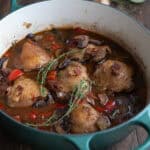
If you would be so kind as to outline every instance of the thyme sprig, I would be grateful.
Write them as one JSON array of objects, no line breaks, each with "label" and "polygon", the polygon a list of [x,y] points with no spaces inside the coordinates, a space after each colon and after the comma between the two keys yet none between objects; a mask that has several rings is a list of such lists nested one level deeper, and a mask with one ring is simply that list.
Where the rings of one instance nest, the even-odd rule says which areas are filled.
[{"label": "thyme sprig", "polygon": [[61,116],[58,116],[56,111],[54,112],[52,116],[51,116],[44,122],[40,124],[36,124],[26,123],[26,125],[34,127],[49,126],[51,126],[61,121],[66,117],[70,115],[70,114],[78,105],[81,100],[85,97],[87,92],[90,91],[91,87],[90,89],[90,85],[89,82],[85,80],[81,80],[79,85],[75,86],[72,93],[68,104],[68,108],[66,112]]},{"label": "thyme sprig", "polygon": [[46,65],[39,70],[37,77],[37,81],[39,82],[40,86],[41,95],[44,96],[45,96],[45,93],[43,87],[44,89],[44,86],[48,72],[54,69],[58,64],[60,59],[62,59],[66,57],[71,54],[79,52],[79,50],[77,49],[73,49],[68,52],[64,53],[56,58],[47,63]]},{"label": "thyme sprig", "polygon": [[70,115],[71,112],[76,108],[80,101],[84,98],[86,94],[90,89],[90,87],[88,81],[84,80],[81,80],[80,84],[76,86],[75,87],[73,91],[70,99],[68,105],[68,109],[64,115],[62,116],[61,117],[58,121],[59,121],[63,120],[66,116]]}]

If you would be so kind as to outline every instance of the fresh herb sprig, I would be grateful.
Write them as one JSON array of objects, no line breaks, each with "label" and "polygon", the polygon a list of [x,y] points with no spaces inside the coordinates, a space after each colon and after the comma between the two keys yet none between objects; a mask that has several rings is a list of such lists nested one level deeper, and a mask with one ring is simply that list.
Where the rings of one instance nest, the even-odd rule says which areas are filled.
[{"label": "fresh herb sprig", "polygon": [[68,108],[66,112],[61,116],[60,117],[58,116],[56,110],[51,117],[50,117],[44,122],[40,124],[34,124],[26,123],[26,125],[34,127],[49,126],[51,126],[61,121],[66,117],[69,116],[72,111],[77,107],[79,103],[79,102],[87,95],[85,94],[89,92],[91,88],[90,87],[89,81],[83,80],[81,80],[79,85],[75,86],[72,93],[68,104]]},{"label": "fresh herb sprig", "polygon": [[81,80],[80,84],[76,86],[75,87],[73,91],[70,99],[68,105],[68,110],[66,112],[63,116],[60,117],[58,121],[64,120],[63,119],[67,116],[69,116],[72,111],[76,108],[81,100],[85,97],[86,93],[90,90],[90,86],[88,82],[89,81],[83,80]]},{"label": "fresh herb sprig", "polygon": [[58,65],[60,59],[62,59],[66,57],[71,54],[79,52],[79,50],[77,49],[72,49],[74,50],[70,50],[69,52],[64,53],[53,60],[52,60],[45,65],[47,66],[42,67],[39,71],[37,77],[37,81],[39,82],[40,86],[41,95],[44,96],[45,96],[45,91],[44,86],[48,72],[54,69],[56,65]]}]

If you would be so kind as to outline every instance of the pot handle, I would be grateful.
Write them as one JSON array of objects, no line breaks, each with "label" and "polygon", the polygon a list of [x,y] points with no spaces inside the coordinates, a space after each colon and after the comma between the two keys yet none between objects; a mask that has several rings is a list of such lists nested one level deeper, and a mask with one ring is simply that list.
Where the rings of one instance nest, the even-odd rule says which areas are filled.
[{"label": "pot handle", "polygon": [[76,148],[79,150],[90,150],[90,142],[93,136],[91,135],[83,135],[79,136],[73,135],[71,137],[71,134],[68,138],[67,136],[67,140],[72,143],[75,147]]},{"label": "pot handle", "polygon": [[145,140],[143,144],[139,145],[135,150],[150,150],[150,105],[148,105],[144,111],[144,112],[141,113],[140,116],[138,116],[134,119],[133,124],[136,125],[140,125],[141,126],[147,131],[148,135],[147,139]]}]

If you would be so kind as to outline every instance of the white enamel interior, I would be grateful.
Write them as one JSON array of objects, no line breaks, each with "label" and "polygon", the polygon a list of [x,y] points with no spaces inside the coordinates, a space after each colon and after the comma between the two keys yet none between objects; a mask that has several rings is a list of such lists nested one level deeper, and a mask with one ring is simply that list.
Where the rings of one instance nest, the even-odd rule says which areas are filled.
[{"label": "white enamel interior", "polygon": [[[143,28],[130,18],[127,16],[109,7],[95,3],[79,0],[54,0],[50,1],[47,1],[34,4],[23,8],[9,15],[0,21],[0,55],[2,55],[11,45],[14,40],[19,40],[25,37],[29,33],[34,32],[32,33],[38,32],[47,28],[54,26],[60,26],[60,27],[65,25],[82,26],[88,29],[98,32],[107,36],[118,42],[122,45],[126,46],[129,51],[134,55],[136,55],[141,58],[142,61],[138,60],[140,64],[145,66],[148,84],[150,86],[150,32],[146,32]],[[23,24],[25,22],[33,24],[28,30]]]}]

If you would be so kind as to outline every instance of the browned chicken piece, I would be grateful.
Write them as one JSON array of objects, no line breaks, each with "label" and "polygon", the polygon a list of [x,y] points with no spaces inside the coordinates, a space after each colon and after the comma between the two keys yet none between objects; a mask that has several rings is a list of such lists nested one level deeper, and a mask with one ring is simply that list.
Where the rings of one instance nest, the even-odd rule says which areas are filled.
[{"label": "browned chicken piece", "polygon": [[75,109],[74,109],[71,115],[71,124],[72,124],[71,128],[71,132],[74,133],[89,133],[94,132],[98,130],[97,123],[98,117],[99,119],[99,113],[89,104],[85,103],[80,105]]},{"label": "browned chicken piece", "polygon": [[116,92],[127,91],[132,89],[134,84],[132,80],[133,72],[132,68],[124,63],[116,60],[107,60],[107,61],[100,65],[98,67],[94,74],[95,80],[98,86],[100,91],[104,91],[106,90]]},{"label": "browned chicken piece", "polygon": [[12,86],[8,88],[8,92],[7,94],[8,100],[7,102],[8,106],[13,107],[25,107],[30,106],[35,102],[37,97],[41,96],[40,92],[40,88],[38,84],[33,80],[29,78],[23,76],[19,78],[14,82],[13,86]]},{"label": "browned chicken piece", "polygon": [[103,130],[109,128],[111,125],[110,119],[105,115],[104,114],[100,114],[97,122],[97,128],[98,126],[99,130]]},{"label": "browned chicken piece", "polygon": [[58,79],[59,83],[63,86],[61,87],[62,91],[67,92],[68,92],[72,91],[75,86],[79,84],[81,80],[89,80],[87,72],[86,67],[81,64],[77,62],[72,61],[67,67],[68,68],[66,68],[62,70],[58,73]]},{"label": "browned chicken piece", "polygon": [[22,51],[20,57],[21,62],[22,66],[25,71],[28,71],[42,67],[44,65],[49,62],[52,58],[47,54],[45,50],[40,47],[35,43],[32,41],[29,40],[23,44]]},{"label": "browned chicken piece", "polygon": [[64,103],[68,102],[68,101],[70,97],[71,92],[73,91],[74,87],[80,84],[81,80],[87,80],[87,82],[89,82],[89,78],[87,72],[86,67],[81,64],[81,63],[73,61],[71,61],[66,67],[58,72],[57,79],[56,81],[48,81],[48,89],[51,91],[53,91],[53,95],[55,98],[55,100]]}]

